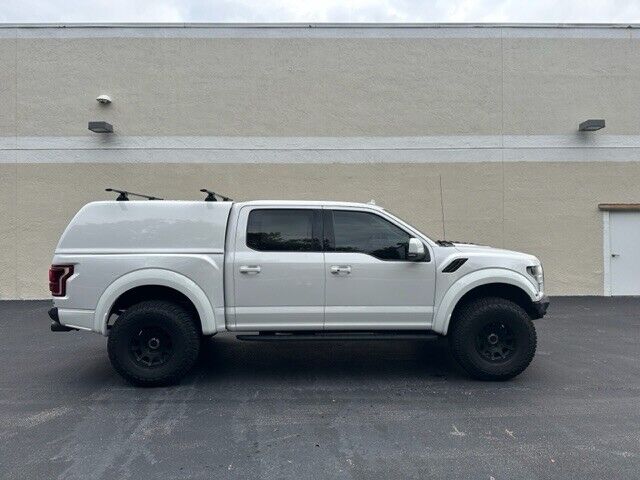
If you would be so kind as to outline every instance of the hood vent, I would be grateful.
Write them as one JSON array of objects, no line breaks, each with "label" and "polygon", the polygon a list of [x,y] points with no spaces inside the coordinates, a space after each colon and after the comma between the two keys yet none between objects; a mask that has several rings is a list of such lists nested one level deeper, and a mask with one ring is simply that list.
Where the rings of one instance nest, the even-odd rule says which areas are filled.
[{"label": "hood vent", "polygon": [[442,270],[443,273],[452,273],[458,270],[468,259],[466,258],[457,258],[459,259],[455,259]]}]

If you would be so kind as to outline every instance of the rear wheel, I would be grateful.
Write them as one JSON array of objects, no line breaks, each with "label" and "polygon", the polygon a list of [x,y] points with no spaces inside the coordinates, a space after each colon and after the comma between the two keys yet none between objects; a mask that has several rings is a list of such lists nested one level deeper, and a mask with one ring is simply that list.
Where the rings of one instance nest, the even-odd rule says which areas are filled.
[{"label": "rear wheel", "polygon": [[516,376],[526,369],[534,357],[537,341],[535,329],[527,313],[518,305],[508,300],[500,298],[482,298],[474,301],[462,307],[457,314],[449,334],[450,344],[453,355],[463,368],[474,378],[485,380],[506,380]]},{"label": "rear wheel", "polygon": [[187,310],[175,303],[164,301],[145,301],[128,308],[117,320],[109,332],[108,347],[109,358],[116,371],[131,383],[142,386],[159,386],[177,383],[193,366],[197,360],[200,344],[200,334],[193,319]]}]

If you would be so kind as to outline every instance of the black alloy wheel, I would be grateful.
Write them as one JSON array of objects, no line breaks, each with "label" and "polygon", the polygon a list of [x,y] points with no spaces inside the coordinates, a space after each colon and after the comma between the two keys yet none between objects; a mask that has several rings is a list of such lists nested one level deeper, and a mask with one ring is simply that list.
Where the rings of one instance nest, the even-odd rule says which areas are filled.
[{"label": "black alloy wheel", "polygon": [[141,328],[138,333],[132,336],[130,344],[130,352],[134,361],[139,365],[143,367],[154,367],[163,365],[169,360],[173,352],[173,344],[169,335],[161,328],[153,326],[150,326]]},{"label": "black alloy wheel", "polygon": [[506,324],[501,322],[495,321],[484,326],[479,332],[476,338],[476,348],[483,358],[491,362],[501,362],[507,360],[513,355],[517,348],[517,340],[515,335],[511,328]]}]

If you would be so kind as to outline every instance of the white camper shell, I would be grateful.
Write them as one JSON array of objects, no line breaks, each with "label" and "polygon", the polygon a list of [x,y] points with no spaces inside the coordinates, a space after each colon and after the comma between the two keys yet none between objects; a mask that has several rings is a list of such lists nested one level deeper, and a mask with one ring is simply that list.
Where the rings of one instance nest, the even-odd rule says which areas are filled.
[{"label": "white camper shell", "polygon": [[86,205],[75,215],[62,235],[55,252],[57,254],[91,253],[98,254],[131,253],[223,253],[225,244],[227,220],[232,206],[232,202],[158,201],[104,201],[90,203]]}]

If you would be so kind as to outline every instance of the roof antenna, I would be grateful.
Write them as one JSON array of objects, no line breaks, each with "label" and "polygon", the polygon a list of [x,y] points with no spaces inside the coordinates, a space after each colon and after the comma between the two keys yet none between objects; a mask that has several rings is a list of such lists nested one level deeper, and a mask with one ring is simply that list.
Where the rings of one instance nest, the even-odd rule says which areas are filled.
[{"label": "roof antenna", "polygon": [[204,189],[200,189],[200,192],[204,193],[208,193],[205,199],[205,201],[210,202],[214,201],[212,202],[218,201],[216,197],[220,197],[222,201],[232,201],[232,199],[230,198],[214,192],[203,188]]},{"label": "roof antenna", "polygon": [[106,188],[105,191],[110,192],[115,192],[119,194],[115,201],[129,201],[129,195],[148,199],[149,200],[164,200],[158,197],[141,194],[110,188]]}]

